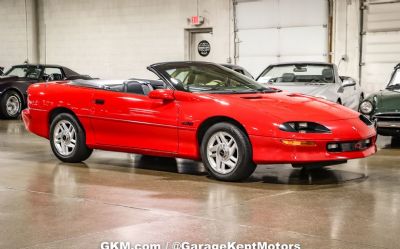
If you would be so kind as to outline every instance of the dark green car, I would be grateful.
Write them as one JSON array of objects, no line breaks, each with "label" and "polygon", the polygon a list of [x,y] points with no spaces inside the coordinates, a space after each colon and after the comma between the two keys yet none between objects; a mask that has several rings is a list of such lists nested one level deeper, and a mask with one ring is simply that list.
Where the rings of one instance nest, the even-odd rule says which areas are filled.
[{"label": "dark green car", "polygon": [[385,136],[393,136],[397,141],[400,137],[400,63],[395,67],[389,83],[385,89],[371,95],[363,101],[360,105],[360,111],[362,114],[367,115],[375,122],[378,134]]}]

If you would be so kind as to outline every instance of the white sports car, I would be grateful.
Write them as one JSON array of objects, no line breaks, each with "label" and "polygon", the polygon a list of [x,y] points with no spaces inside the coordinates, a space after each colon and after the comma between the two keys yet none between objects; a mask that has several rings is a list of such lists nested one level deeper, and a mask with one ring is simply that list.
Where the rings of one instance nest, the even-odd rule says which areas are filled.
[{"label": "white sports car", "polygon": [[360,104],[365,97],[360,85],[353,78],[344,76],[339,76],[337,68],[335,64],[314,62],[297,62],[295,63],[285,63],[273,64],[269,66],[258,76],[257,81],[260,83],[267,84],[279,89],[291,92],[296,92],[314,96],[326,99],[330,101],[339,103],[354,110],[358,110]]}]

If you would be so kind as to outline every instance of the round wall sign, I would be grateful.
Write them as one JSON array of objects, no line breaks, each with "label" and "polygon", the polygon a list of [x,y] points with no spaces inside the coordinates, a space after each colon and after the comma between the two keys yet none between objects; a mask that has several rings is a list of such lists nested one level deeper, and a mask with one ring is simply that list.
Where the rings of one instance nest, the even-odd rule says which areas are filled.
[{"label": "round wall sign", "polygon": [[203,40],[199,42],[198,47],[198,52],[201,56],[205,57],[209,55],[211,48],[210,43],[208,41],[204,40]]}]

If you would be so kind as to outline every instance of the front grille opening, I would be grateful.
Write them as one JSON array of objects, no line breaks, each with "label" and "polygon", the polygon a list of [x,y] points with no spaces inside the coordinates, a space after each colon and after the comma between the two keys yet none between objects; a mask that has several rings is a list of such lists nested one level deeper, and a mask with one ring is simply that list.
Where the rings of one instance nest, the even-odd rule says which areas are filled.
[{"label": "front grille opening", "polygon": [[361,121],[367,125],[368,126],[372,126],[373,124],[366,116],[362,115],[359,116],[359,117]]},{"label": "front grille opening", "polygon": [[373,138],[369,138],[367,139],[358,141],[342,142],[334,142],[328,143],[326,148],[328,152],[342,152],[361,151],[367,149],[373,144]]}]

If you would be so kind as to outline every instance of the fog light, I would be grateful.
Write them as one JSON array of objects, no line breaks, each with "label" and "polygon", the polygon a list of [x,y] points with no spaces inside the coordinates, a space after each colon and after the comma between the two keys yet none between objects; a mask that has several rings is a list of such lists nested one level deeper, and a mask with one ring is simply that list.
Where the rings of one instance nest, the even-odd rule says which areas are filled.
[{"label": "fog light", "polygon": [[307,141],[291,140],[282,140],[281,142],[286,145],[295,146],[307,146],[305,147],[313,146],[317,146],[317,144],[315,142],[311,141]]},{"label": "fog light", "polygon": [[334,150],[339,148],[339,144],[328,144],[327,146],[328,150]]}]

